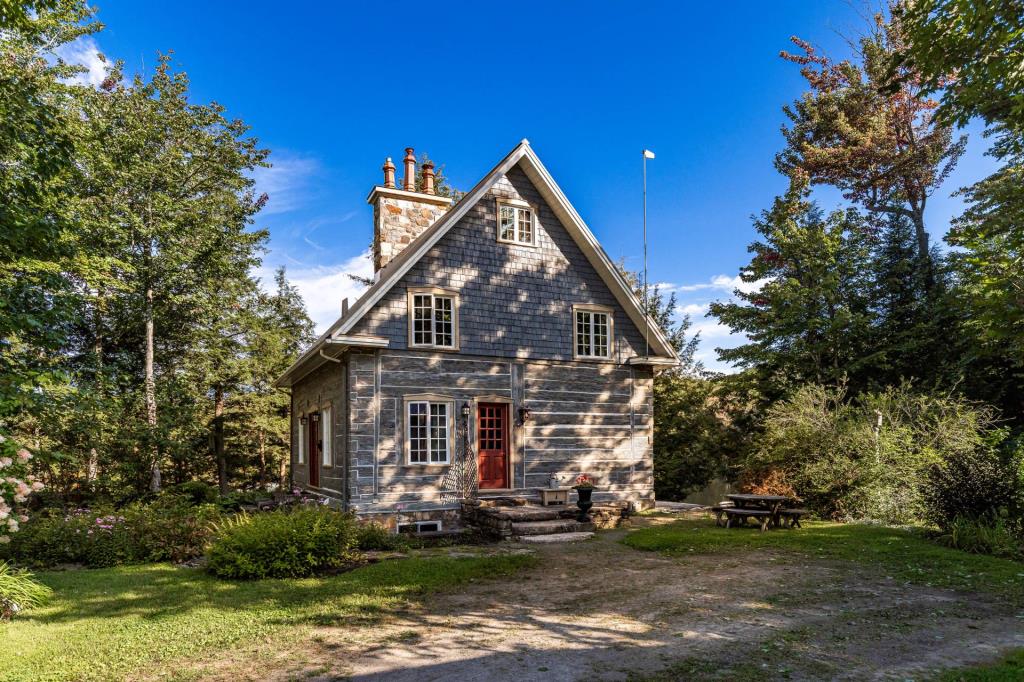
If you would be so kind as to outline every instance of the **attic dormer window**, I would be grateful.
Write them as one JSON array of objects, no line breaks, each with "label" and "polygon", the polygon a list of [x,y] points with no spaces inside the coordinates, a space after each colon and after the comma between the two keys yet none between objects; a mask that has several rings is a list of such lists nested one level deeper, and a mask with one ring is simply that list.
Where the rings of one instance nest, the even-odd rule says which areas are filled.
[{"label": "attic dormer window", "polygon": [[534,211],[527,202],[508,199],[506,200],[499,200],[497,208],[498,224],[498,241],[508,243],[532,246],[536,245],[536,231]]},{"label": "attic dormer window", "polygon": [[430,289],[414,289],[409,291],[409,342],[411,348],[458,349],[458,296],[454,292]]}]

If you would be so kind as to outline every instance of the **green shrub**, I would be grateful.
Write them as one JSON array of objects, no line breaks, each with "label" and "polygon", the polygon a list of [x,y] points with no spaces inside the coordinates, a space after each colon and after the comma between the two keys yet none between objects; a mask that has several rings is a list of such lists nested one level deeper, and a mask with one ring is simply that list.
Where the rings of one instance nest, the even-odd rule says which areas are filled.
[{"label": "green shrub", "polygon": [[214,486],[202,481],[189,481],[165,488],[164,496],[174,496],[183,498],[193,505],[209,504],[217,501],[219,496],[219,490]]},{"label": "green shrub", "polygon": [[991,411],[950,396],[918,393],[905,386],[862,396],[854,401],[847,400],[844,391],[809,384],[769,410],[763,433],[747,465],[748,471],[773,471],[823,517],[842,519],[871,519],[892,524],[913,524],[926,518],[926,492],[929,470],[943,462],[969,457],[986,447],[986,440],[994,429]]},{"label": "green shrub", "polygon": [[82,564],[89,567],[105,567],[123,564],[159,561],[183,561],[202,554],[212,532],[212,523],[221,518],[217,508],[212,505],[191,506],[176,498],[166,498],[151,504],[134,503],[119,511],[101,511],[78,509],[66,513],[54,512],[37,514],[31,517],[3,550],[5,556],[21,563],[36,566],[51,566],[70,563]]},{"label": "green shrub", "polygon": [[1021,538],[1021,529],[1015,526],[1013,521],[1000,516],[992,516],[977,518],[966,516],[957,516],[948,523],[945,530],[937,539],[941,544],[971,553],[991,555],[1004,558],[1017,559],[1024,557],[1024,543]]},{"label": "green shrub", "polygon": [[270,497],[265,491],[234,491],[217,499],[217,503],[223,512],[234,512],[241,511],[242,505],[254,505],[258,501],[267,499]]},{"label": "green shrub", "polygon": [[929,468],[923,490],[923,495],[927,520],[943,529],[951,528],[954,521],[963,519],[991,519],[1015,505],[1020,484],[1013,456],[999,450],[1006,440],[1007,432],[1002,429],[993,430],[987,441],[974,448],[949,452]]},{"label": "green shrub", "polygon": [[30,572],[12,569],[6,562],[0,562],[0,621],[8,620],[20,612],[44,604],[52,594],[50,588],[34,580]]},{"label": "green shrub", "polygon": [[373,522],[360,523],[357,532],[357,546],[360,551],[380,551],[395,550],[405,548],[407,544],[406,539],[401,537],[397,534],[391,532],[381,524]]},{"label": "green shrub", "polygon": [[358,534],[356,522],[352,516],[321,507],[303,507],[292,510],[279,510],[251,515],[241,515],[220,524],[208,554],[208,569],[218,577],[236,579],[309,576],[326,570],[340,568],[355,563],[358,558],[357,548]]}]

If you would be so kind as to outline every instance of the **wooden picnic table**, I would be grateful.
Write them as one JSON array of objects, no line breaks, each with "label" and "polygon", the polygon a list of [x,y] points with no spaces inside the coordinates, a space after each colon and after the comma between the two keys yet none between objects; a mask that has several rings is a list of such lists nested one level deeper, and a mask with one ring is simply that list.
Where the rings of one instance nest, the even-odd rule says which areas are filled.
[{"label": "wooden picnic table", "polygon": [[768,495],[746,494],[737,493],[725,495],[730,500],[740,509],[750,509],[770,512],[769,523],[776,528],[780,525],[780,511],[784,505],[793,501],[792,497],[780,495]]}]

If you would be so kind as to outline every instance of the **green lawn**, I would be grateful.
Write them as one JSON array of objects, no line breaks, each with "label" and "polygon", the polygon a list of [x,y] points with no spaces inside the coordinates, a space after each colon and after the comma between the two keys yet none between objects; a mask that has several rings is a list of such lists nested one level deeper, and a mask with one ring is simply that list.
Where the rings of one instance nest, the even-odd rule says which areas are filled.
[{"label": "green lawn", "polygon": [[184,569],[162,564],[105,569],[39,573],[38,577],[55,590],[55,598],[47,607],[27,613],[0,628],[0,680],[78,680],[130,678],[159,666],[182,673],[190,663],[223,650],[237,648],[292,629],[371,619],[388,610],[415,602],[418,596],[474,580],[506,575],[532,564],[533,556],[506,555],[468,558],[432,557],[387,561],[335,576],[314,579],[231,582],[217,580],[196,569]]},{"label": "green lawn", "polygon": [[896,579],[911,583],[962,590],[993,593],[1018,605],[1024,605],[1024,564],[1010,560],[971,554],[940,546],[914,532],[872,525],[805,522],[802,529],[782,529],[761,533],[748,529],[728,529],[716,527],[711,520],[684,520],[673,523],[641,529],[627,535],[622,541],[633,548],[679,555],[688,553],[707,554],[723,551],[765,549],[790,551],[821,559],[860,562],[874,566]]},{"label": "green lawn", "polygon": [[1000,662],[990,665],[970,669],[949,671],[938,678],[939,682],[1019,682],[1024,679],[1024,650],[1020,650],[1008,656]]}]

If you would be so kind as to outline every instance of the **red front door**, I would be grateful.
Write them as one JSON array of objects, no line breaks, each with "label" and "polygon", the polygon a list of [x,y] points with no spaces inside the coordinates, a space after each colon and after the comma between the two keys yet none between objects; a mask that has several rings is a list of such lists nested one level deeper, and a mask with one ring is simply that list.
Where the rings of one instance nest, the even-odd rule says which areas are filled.
[{"label": "red front door", "polygon": [[508,446],[509,440],[508,417],[508,405],[499,403],[482,403],[478,405],[477,426],[479,485],[480,489],[508,488]]},{"label": "red front door", "polygon": [[310,486],[319,487],[320,483],[319,479],[320,469],[322,441],[320,436],[321,432],[321,426],[318,412],[310,413],[308,433],[308,446],[307,451],[309,455],[308,470],[309,478],[308,482]]}]

